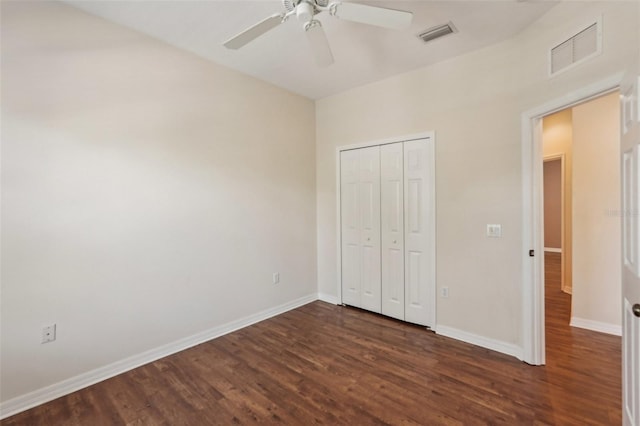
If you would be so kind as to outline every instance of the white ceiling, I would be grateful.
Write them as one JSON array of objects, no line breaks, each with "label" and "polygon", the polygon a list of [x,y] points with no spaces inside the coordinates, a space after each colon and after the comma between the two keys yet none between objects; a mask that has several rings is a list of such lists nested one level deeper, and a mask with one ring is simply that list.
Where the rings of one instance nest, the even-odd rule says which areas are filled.
[{"label": "white ceiling", "polygon": [[[428,65],[507,39],[518,33],[555,5],[556,1],[454,1],[355,1],[361,3],[414,12],[413,24],[408,30],[394,31],[340,20],[325,13],[319,15],[335,57],[335,63],[327,68],[318,68],[307,48],[307,42],[300,23],[293,18],[237,51],[225,49],[221,44],[236,34],[270,15],[284,11],[280,0],[249,1],[245,0],[224,1],[214,0],[195,1],[187,0],[101,1],[68,0],[64,2],[93,14],[146,34],[198,55],[312,99],[322,98],[345,90]],[[459,32],[426,44],[416,37],[423,29],[453,21]]]}]

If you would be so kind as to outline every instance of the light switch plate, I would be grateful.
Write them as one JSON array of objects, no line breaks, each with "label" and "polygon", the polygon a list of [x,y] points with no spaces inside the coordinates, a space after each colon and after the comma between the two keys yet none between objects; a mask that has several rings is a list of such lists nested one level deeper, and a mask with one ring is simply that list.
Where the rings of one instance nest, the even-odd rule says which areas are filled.
[{"label": "light switch plate", "polygon": [[501,225],[499,224],[487,224],[487,237],[494,238],[499,238],[502,236],[502,232]]}]

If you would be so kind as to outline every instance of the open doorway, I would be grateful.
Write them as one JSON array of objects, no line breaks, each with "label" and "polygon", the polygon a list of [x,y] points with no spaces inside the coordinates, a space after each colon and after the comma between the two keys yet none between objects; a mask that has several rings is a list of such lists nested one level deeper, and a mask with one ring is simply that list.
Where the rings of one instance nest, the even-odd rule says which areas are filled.
[{"label": "open doorway", "polygon": [[567,294],[571,294],[572,278],[572,217],[573,213],[572,196],[573,190],[572,181],[573,171],[572,167],[573,159],[573,131],[574,123],[572,119],[573,106],[546,116],[542,120],[543,189],[544,228],[543,232],[545,257],[559,263],[559,288]]},{"label": "open doorway", "polygon": [[[533,365],[542,365],[546,363],[544,269],[543,208],[542,174],[543,170],[542,131],[543,118],[561,110],[575,106],[614,92],[619,93],[619,88],[622,82],[622,74],[616,74],[563,95],[522,113],[522,152],[523,224],[524,228],[523,239],[522,334],[522,360]],[[619,150],[620,138],[618,134],[610,147],[615,150]],[[610,217],[615,217],[615,213],[604,211]],[[616,124],[620,121],[619,109]],[[620,257],[614,263],[619,265]],[[620,233],[619,226],[615,232]],[[615,286],[621,283],[614,281]]]},{"label": "open doorway", "polygon": [[544,254],[545,329],[547,350],[562,349],[561,338],[567,334],[571,319],[571,251],[572,235],[571,231],[572,207],[572,165],[573,123],[572,116],[573,108],[567,108],[542,118],[543,189],[543,208],[544,224],[543,228]]},{"label": "open doorway", "polygon": [[[565,179],[566,157],[570,157],[571,139],[571,131],[570,120],[565,120],[572,113],[570,108],[543,119],[543,198],[544,220],[544,256],[545,310],[545,328],[547,347],[547,351],[562,348],[558,343],[558,336],[567,330],[570,324],[571,316],[571,296],[570,279],[565,281],[565,270],[571,270],[570,251],[565,236],[565,231],[571,222],[571,214],[564,214],[570,212],[570,172]],[[568,122],[570,126],[562,126]],[[564,267],[568,264],[569,268]]]},{"label": "open doorway", "polygon": [[619,125],[619,93],[614,91],[543,117],[542,122],[544,249],[544,275],[546,348],[548,355],[564,347],[564,341],[571,333],[571,326],[616,335],[621,335],[620,310],[620,214],[616,215],[620,204]]}]

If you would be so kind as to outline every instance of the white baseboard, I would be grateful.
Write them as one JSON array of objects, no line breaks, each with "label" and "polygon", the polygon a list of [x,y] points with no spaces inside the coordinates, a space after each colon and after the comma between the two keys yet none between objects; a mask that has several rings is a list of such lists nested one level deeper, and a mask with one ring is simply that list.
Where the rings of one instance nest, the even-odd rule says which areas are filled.
[{"label": "white baseboard", "polygon": [[516,345],[504,342],[467,332],[447,326],[437,325],[435,330],[437,334],[489,349],[498,352],[512,356],[520,360],[523,360],[523,349]]},{"label": "white baseboard", "polygon": [[336,305],[341,304],[336,296],[330,295],[323,293],[318,293],[318,299],[325,302]]},{"label": "white baseboard", "polygon": [[546,252],[558,253],[562,253],[562,249],[560,248],[553,248],[545,247],[544,250]]},{"label": "white baseboard", "polygon": [[622,336],[622,326],[618,325],[589,320],[575,317],[571,317],[570,326],[576,327],[618,336]]},{"label": "white baseboard", "polygon": [[222,325],[159,347],[124,359],[34,391],[0,403],[0,420],[68,394],[162,358],[248,326],[307,304],[318,299],[318,294],[312,294],[292,301]]}]

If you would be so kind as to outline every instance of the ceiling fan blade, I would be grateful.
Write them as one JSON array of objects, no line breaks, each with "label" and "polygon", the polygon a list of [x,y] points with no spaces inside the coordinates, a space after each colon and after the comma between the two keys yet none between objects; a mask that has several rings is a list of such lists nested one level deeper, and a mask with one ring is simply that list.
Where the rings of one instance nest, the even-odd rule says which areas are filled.
[{"label": "ceiling fan blade", "polygon": [[239,49],[265,33],[281,24],[283,21],[284,16],[280,14],[276,14],[267,18],[244,31],[225,42],[223,45],[229,49]]},{"label": "ceiling fan blade", "polygon": [[331,9],[333,15],[341,19],[361,23],[392,29],[402,29],[407,28],[411,24],[413,16],[412,12],[384,8],[355,3],[345,2],[341,2],[330,5]]},{"label": "ceiling fan blade", "polygon": [[320,22],[316,20],[312,20],[305,25],[305,31],[311,47],[311,50],[319,67],[325,67],[331,65],[334,61],[334,59],[325,33]]}]

